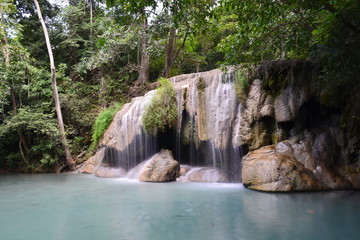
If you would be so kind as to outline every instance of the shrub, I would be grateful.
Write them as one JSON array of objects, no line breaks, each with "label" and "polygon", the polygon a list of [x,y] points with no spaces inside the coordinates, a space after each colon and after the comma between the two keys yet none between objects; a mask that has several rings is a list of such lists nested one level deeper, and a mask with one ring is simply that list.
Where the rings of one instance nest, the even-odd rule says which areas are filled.
[{"label": "shrub", "polygon": [[160,78],[159,81],[161,85],[156,91],[156,92],[150,103],[146,108],[144,113],[142,121],[145,129],[147,133],[150,133],[155,135],[158,131],[163,132],[167,129],[172,127],[176,125],[177,115],[178,113],[177,108],[176,97],[176,93],[172,83],[168,79]]},{"label": "shrub", "polygon": [[93,133],[92,134],[92,142],[89,150],[92,152],[95,150],[98,144],[100,139],[112,121],[115,115],[120,109],[123,105],[121,103],[117,103],[102,111],[101,111],[96,119],[92,129]]}]

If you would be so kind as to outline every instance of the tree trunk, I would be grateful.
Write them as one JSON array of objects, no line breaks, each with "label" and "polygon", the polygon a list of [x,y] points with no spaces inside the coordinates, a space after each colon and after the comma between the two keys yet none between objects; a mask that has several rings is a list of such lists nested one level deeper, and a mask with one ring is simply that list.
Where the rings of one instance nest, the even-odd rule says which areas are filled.
[{"label": "tree trunk", "polygon": [[106,98],[105,100],[106,92],[106,81],[104,77],[102,76],[100,79],[100,84],[99,101],[101,106],[105,108],[107,103]]},{"label": "tree trunk", "polygon": [[49,56],[51,73],[51,79],[52,83],[53,95],[57,117],[60,134],[61,142],[65,153],[67,164],[70,170],[75,170],[75,163],[69,150],[65,133],[63,120],[62,115],[57,87],[56,78],[55,73],[56,75],[54,60],[49,37],[47,29],[44,20],[42,16],[41,10],[39,5],[38,0],[34,0],[36,7],[39,19],[41,23],[43,30],[47,48]]},{"label": "tree trunk", "polygon": [[189,34],[189,32],[190,28],[188,27],[186,31],[185,35],[181,44],[178,48],[179,49],[175,49],[176,47],[176,29],[173,27],[172,27],[169,32],[169,34],[166,49],[166,57],[164,73],[164,77],[168,78],[170,75],[170,70],[173,63],[180,54],[181,51],[185,46],[186,41]]},{"label": "tree trunk", "polygon": [[281,44],[280,55],[280,59],[283,60],[286,58],[286,51],[285,44],[283,40],[281,40]]},{"label": "tree trunk", "polygon": [[167,78],[170,76],[170,70],[173,60],[173,50],[174,46],[176,29],[173,27],[171,27],[170,31],[169,31],[167,43],[166,50],[165,68],[164,71],[164,77]]},{"label": "tree trunk", "polygon": [[136,85],[142,85],[149,80],[149,57],[147,51],[147,46],[148,42],[147,35],[147,31],[148,25],[146,16],[144,16],[143,19],[143,27],[140,42],[141,56],[140,63],[140,67],[138,79],[136,81]]},{"label": "tree trunk", "polygon": [[92,0],[89,0],[90,10],[90,40],[92,40],[93,30],[93,4]]}]

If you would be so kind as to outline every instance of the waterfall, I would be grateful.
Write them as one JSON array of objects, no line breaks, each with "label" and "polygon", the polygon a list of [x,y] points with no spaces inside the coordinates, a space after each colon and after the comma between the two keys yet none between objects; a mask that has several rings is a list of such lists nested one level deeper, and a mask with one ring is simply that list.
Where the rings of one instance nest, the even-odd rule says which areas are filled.
[{"label": "waterfall", "polygon": [[230,181],[240,181],[240,166],[242,155],[241,147],[236,137],[240,129],[241,107],[236,97],[233,79],[229,73],[224,73],[219,70],[214,70],[207,72],[182,75],[170,79],[174,84],[177,95],[178,117],[176,130],[169,130],[156,136],[146,134],[142,125],[142,114],[156,91],[149,91],[145,96],[135,98],[118,112],[109,128],[105,133],[100,146],[106,148],[101,162],[101,166],[122,168],[128,171],[140,163],[148,159],[162,148],[167,148],[173,151],[174,158],[182,164],[200,167],[215,168],[226,174]]},{"label": "waterfall", "polygon": [[226,173],[231,181],[240,181],[240,176],[239,172],[242,155],[241,148],[237,141],[233,140],[238,133],[240,127],[241,107],[236,98],[236,94],[233,79],[230,74],[225,74],[219,70],[214,70],[208,72],[178,76],[172,79],[178,92],[178,102],[179,116],[176,134],[176,144],[175,155],[178,161],[194,166],[209,166],[220,169]]}]

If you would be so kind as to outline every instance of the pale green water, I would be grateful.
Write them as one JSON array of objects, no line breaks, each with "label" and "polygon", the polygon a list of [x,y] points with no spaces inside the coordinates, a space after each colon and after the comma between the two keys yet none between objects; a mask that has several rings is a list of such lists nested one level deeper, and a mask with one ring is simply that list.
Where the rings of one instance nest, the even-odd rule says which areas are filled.
[{"label": "pale green water", "polygon": [[14,175],[0,176],[0,240],[69,240],[190,240],[224,240],[241,239],[252,240],[263,239],[286,240],[309,239],[360,239],[360,192],[332,192],[289,194],[269,194],[250,191],[237,184],[166,183],[162,184],[133,182],[110,179],[101,179],[86,175],[68,174],[66,175]]}]

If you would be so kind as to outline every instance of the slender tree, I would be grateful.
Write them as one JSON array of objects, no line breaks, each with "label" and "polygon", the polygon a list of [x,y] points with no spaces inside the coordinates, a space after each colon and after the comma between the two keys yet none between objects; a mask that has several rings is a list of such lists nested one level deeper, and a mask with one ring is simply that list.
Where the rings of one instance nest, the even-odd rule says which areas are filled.
[{"label": "slender tree", "polygon": [[140,49],[141,53],[140,64],[139,76],[136,82],[137,85],[142,85],[147,82],[148,82],[149,78],[149,56],[147,50],[148,42],[147,31],[148,27],[147,18],[144,13],[142,19],[143,20],[141,36],[140,43]]},{"label": "slender tree", "polygon": [[61,144],[62,142],[63,147],[66,157],[67,164],[71,171],[75,169],[75,163],[69,150],[65,133],[64,126],[61,109],[60,104],[59,96],[57,88],[56,78],[56,74],[54,60],[51,45],[48,32],[44,20],[42,16],[41,10],[39,5],[38,0],[34,0],[35,5],[37,10],[38,16],[42,26],[43,30],[49,57],[50,62],[51,76],[53,95],[57,116],[58,124],[60,132]]}]

